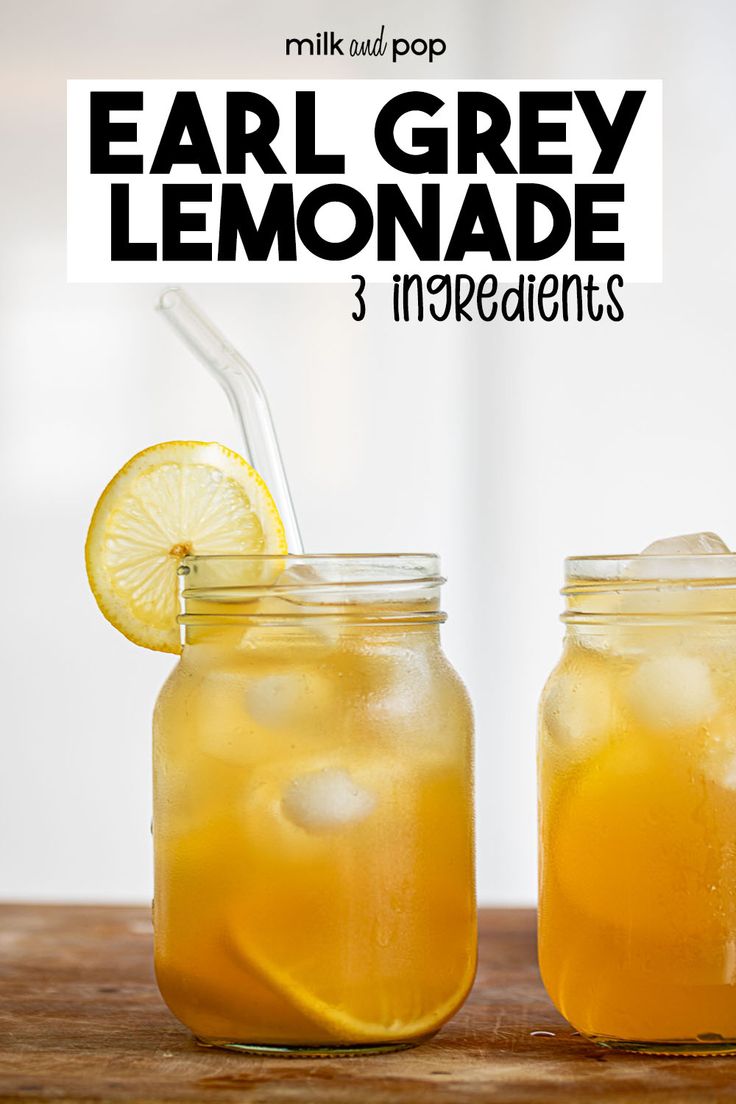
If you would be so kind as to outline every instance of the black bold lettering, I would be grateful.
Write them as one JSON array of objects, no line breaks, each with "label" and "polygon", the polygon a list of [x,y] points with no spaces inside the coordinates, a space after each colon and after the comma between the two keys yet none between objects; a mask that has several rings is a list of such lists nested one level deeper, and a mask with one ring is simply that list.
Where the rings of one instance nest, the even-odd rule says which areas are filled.
[{"label": "black bold lettering", "polygon": [[[226,165],[228,174],[242,174],[246,172],[246,156],[250,154],[265,174],[285,174],[285,170],[271,146],[279,130],[280,120],[277,108],[271,101],[257,92],[229,92],[227,96],[226,119],[227,145]],[[252,130],[246,132],[245,125],[246,111],[258,116],[258,125]]]},{"label": "black bold lettering", "polygon": [[593,241],[593,236],[596,231],[618,231],[619,217],[618,212],[596,212],[593,205],[598,202],[624,202],[624,184],[577,184],[575,188],[575,259],[589,261],[624,260],[624,244],[620,242],[610,243],[598,243]]},{"label": "black bold lettering", "polygon": [[[201,173],[212,174],[220,174],[220,169],[196,93],[192,91],[182,91],[176,93],[150,170],[151,174],[169,174],[174,164],[197,164]],[[191,141],[185,144],[182,140],[187,132]]]},{"label": "black bold lettering", "polygon": [[207,222],[206,213],[202,211],[184,212],[181,208],[182,203],[212,201],[212,187],[208,184],[167,184],[162,187],[162,261],[208,261],[212,259],[212,248],[209,242],[183,242],[180,237],[184,231],[205,231]]},{"label": "black bold lettering", "polygon": [[[463,260],[467,252],[488,252],[494,261],[509,260],[510,256],[487,185],[479,184],[471,184],[468,188],[455,225],[445,256],[444,260]],[[476,223],[480,224],[480,232],[475,232]]]},{"label": "black bold lettering", "polygon": [[125,154],[110,154],[110,146],[111,142],[135,142],[137,138],[137,124],[133,122],[112,122],[110,118],[111,111],[139,111],[143,109],[143,91],[91,91],[90,96],[90,173],[95,174],[110,174],[119,173],[136,174],[143,173],[143,159],[141,155]]},{"label": "black bold lettering", "polygon": [[436,184],[422,184],[421,217],[417,218],[399,186],[393,183],[377,185],[377,260],[393,260],[396,256],[396,228],[400,227],[419,260],[426,261],[439,259],[440,247],[440,186]]},{"label": "black bold lettering", "polygon": [[315,150],[316,140],[315,95],[314,91],[297,91],[295,103],[295,131],[296,135],[295,156],[296,173],[311,174],[343,174],[345,170],[345,159],[343,155],[325,154],[317,154]]},{"label": "black bold lettering", "polygon": [[[369,203],[365,197],[354,188],[341,184],[331,184],[319,187],[307,195],[300,206],[296,220],[299,237],[308,250],[316,256],[326,260],[344,260],[356,255],[365,247],[373,231],[373,214]],[[349,236],[341,242],[334,242],[324,239],[316,230],[315,221],[318,214],[328,203],[339,203],[345,206],[352,212],[355,219],[355,225]]]},{"label": "black bold lettering", "polygon": [[540,154],[539,147],[542,142],[564,142],[566,138],[566,124],[562,122],[542,122],[539,117],[540,112],[552,110],[570,110],[572,106],[572,93],[563,91],[541,92],[521,92],[519,99],[519,135],[520,143],[519,172],[524,173],[568,174],[572,172],[572,159],[570,155]]},{"label": "black bold lettering", "polygon": [[[516,258],[520,261],[535,261],[551,257],[563,247],[569,236],[571,228],[571,216],[565,200],[553,189],[541,184],[521,183],[517,187],[516,228]],[[535,209],[538,204],[545,207],[552,217],[552,227],[549,233],[544,239],[537,241],[535,237]]]},{"label": "black bold lettering", "polygon": [[156,243],[131,243],[129,222],[130,218],[129,189],[129,184],[115,183],[111,185],[111,251],[110,256],[112,261],[151,261],[157,259],[157,248]]},{"label": "black bold lettering", "polygon": [[430,93],[415,91],[401,94],[388,101],[380,110],[375,125],[375,141],[379,153],[390,166],[402,172],[413,174],[448,172],[447,133],[441,129],[416,127],[412,129],[412,144],[414,148],[424,145],[424,152],[414,153],[401,149],[396,143],[395,128],[399,119],[409,111],[419,111],[433,117],[444,105],[444,101]]},{"label": "black bold lettering", "polygon": [[226,182],[222,187],[217,259],[223,261],[236,261],[238,240],[242,243],[248,261],[264,261],[268,259],[276,242],[279,261],[293,261],[297,260],[294,213],[293,189],[291,184],[275,184],[270,192],[259,224],[255,221],[242,186],[238,184]]},{"label": "black bold lettering", "polygon": [[644,91],[627,90],[612,121],[607,118],[596,92],[590,91],[575,91],[576,95],[601,151],[593,170],[594,174],[613,173],[622,153],[645,95]]},{"label": "black bold lettering", "polygon": [[[477,173],[478,154],[483,155],[496,174],[512,174],[517,172],[502,146],[509,133],[511,122],[511,117],[507,107],[498,97],[484,92],[474,91],[458,93],[458,173]],[[482,131],[478,131],[478,116],[482,112],[489,120],[489,125]]]}]

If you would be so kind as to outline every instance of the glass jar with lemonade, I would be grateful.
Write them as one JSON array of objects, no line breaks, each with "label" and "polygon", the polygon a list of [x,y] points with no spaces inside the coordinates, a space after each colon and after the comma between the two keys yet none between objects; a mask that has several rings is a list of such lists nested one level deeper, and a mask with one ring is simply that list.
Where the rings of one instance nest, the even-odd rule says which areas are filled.
[{"label": "glass jar with lemonade", "polygon": [[[269,1053],[354,1053],[396,1049],[428,1039],[460,1007],[473,981],[476,951],[472,798],[472,716],[465,689],[440,648],[439,563],[434,555],[288,556],[279,517],[264,485],[244,461],[218,446],[175,442],[137,456],[108,487],[92,520],[87,556],[90,579],[103,612],[133,640],[181,655],[155,706],[154,734],[155,962],[160,991],[173,1012],[204,1044]],[[177,574],[183,585],[183,639],[177,624]]]},{"label": "glass jar with lemonade", "polygon": [[541,705],[539,749],[540,877],[539,958],[546,989],[561,1012],[583,1035],[607,1046],[655,1053],[698,1054],[736,1053],[736,556],[712,533],[656,542],[641,555],[573,558],[566,564],[566,639],[562,658],[546,685]]}]

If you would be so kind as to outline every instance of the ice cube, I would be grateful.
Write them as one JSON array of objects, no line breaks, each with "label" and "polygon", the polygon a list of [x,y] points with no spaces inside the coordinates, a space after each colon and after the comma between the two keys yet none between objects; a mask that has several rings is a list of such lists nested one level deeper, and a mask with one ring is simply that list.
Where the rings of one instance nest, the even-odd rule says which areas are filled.
[{"label": "ice cube", "polygon": [[380,586],[382,575],[370,558],[363,565],[354,560],[340,563],[339,559],[328,563],[320,563],[319,559],[314,563],[289,563],[280,575],[275,586],[275,592],[285,599],[299,604],[320,605],[337,605],[342,606],[356,603],[365,604],[372,602],[385,602],[385,587]]},{"label": "ice cube", "polygon": [[372,652],[368,648],[365,653],[363,672],[367,685],[364,704],[368,721],[395,723],[404,720],[419,725],[426,723],[423,716],[427,702],[431,700],[431,674],[426,656],[417,649],[407,647],[386,648],[382,647]]},{"label": "ice cube", "polygon": [[707,740],[702,762],[704,773],[709,780],[726,789],[736,790],[736,716],[728,713],[718,716],[708,725]]},{"label": "ice cube", "polygon": [[544,698],[542,712],[543,722],[556,745],[566,753],[588,752],[607,739],[615,723],[615,708],[610,681],[602,671],[595,670],[592,664],[586,664],[583,670],[571,670],[558,673],[554,678]]},{"label": "ice cube", "polygon": [[376,806],[376,799],[373,793],[357,784],[347,770],[335,768],[324,768],[319,770],[306,773],[290,781],[283,793],[281,805],[284,815],[294,824],[310,832],[319,833],[331,831],[364,820]]},{"label": "ice cube", "polygon": [[[633,557],[624,573],[629,577],[639,579],[665,579],[682,580],[720,577],[725,570],[719,556],[731,554],[725,543],[715,533],[704,532],[671,537],[658,540],[647,546],[640,555]],[[648,610],[650,599],[647,594],[643,598]],[[631,605],[635,599],[631,596],[627,596],[627,605]]]},{"label": "ice cube", "polygon": [[288,563],[279,576],[276,585],[280,588],[286,586],[302,586],[317,585],[324,581],[323,576],[314,565],[302,563]]},{"label": "ice cube", "polygon": [[325,603],[335,603],[335,587],[330,588],[329,593],[324,592],[332,580],[329,575],[321,573],[314,565],[298,563],[288,565],[279,576],[274,589],[275,593],[284,600],[298,604],[305,604],[309,605]]},{"label": "ice cube", "polygon": [[627,703],[636,720],[653,730],[666,731],[681,728],[692,728],[706,723],[716,713],[719,704],[713,687],[710,670],[705,661],[695,656],[676,654],[666,654],[645,659],[630,676],[626,690]]},{"label": "ice cube", "polygon": [[251,677],[245,690],[245,707],[248,714],[258,724],[267,728],[301,727],[322,710],[331,698],[329,680],[317,671],[303,669],[291,672],[277,672]]},{"label": "ice cube", "polygon": [[675,555],[694,556],[717,554],[729,554],[730,550],[723,540],[717,534],[710,532],[700,532],[659,539],[648,545],[639,555],[646,556],[671,556]]},{"label": "ice cube", "polygon": [[[323,646],[334,647],[339,643],[341,634],[339,621],[330,616],[332,612],[329,608],[319,608],[334,606],[338,600],[334,588],[328,591],[324,589],[331,580],[313,565],[297,563],[288,565],[280,575],[274,589],[274,595],[292,606],[313,607],[303,612],[310,615],[308,620],[299,625],[304,643],[309,639],[314,643]],[[289,612],[294,613],[293,607]]]}]

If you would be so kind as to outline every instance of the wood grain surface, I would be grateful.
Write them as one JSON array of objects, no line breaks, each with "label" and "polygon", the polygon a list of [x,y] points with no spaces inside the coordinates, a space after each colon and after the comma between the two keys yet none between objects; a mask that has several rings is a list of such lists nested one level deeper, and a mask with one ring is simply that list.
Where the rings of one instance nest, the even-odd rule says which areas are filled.
[{"label": "wood grain surface", "polygon": [[404,1102],[465,1102],[626,1101],[736,1101],[736,1059],[651,1058],[605,1051],[583,1041],[556,1013],[542,989],[535,962],[533,912],[517,910],[484,910],[481,916],[480,963],[476,985],[464,1008],[429,1045],[389,1055],[347,1059],[285,1059],[252,1057],[200,1048],[160,1001],[153,978],[150,917],[144,908],[0,905],[0,1101],[196,1101],[349,1104]]}]

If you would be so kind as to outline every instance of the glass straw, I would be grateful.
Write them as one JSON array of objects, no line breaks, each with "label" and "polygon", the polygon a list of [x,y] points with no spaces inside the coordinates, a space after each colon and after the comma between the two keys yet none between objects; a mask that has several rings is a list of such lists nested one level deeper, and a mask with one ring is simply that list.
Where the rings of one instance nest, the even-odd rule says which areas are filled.
[{"label": "glass straw", "polygon": [[296,555],[303,552],[301,537],[275,430],[266,394],[254,369],[217,329],[210,320],[181,288],[169,288],[162,293],[157,306],[188,347],[215,377],[224,389],[241,432],[247,459],[264,479],[273,497],[283,522],[289,552]]}]

